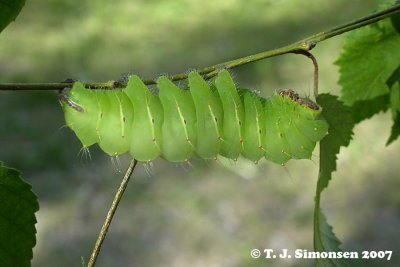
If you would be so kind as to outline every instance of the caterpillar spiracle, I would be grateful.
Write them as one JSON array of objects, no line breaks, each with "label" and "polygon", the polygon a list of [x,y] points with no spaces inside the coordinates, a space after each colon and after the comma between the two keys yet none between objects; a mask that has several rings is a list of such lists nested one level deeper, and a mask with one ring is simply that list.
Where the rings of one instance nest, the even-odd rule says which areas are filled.
[{"label": "caterpillar spiracle", "polygon": [[282,90],[265,99],[248,90],[237,88],[228,71],[222,69],[210,85],[196,72],[191,72],[188,76],[188,90],[182,90],[166,77],[162,76],[156,81],[159,91],[158,95],[151,92],[137,75],[131,76],[125,89],[119,90],[86,90],[81,82],[77,82],[61,101],[65,116],[66,123],[75,133],[85,148],[97,143],[104,152],[111,156],[115,156],[129,152],[132,157],[143,162],[149,162],[160,156],[168,161],[175,162],[185,162],[195,155],[205,159],[216,159],[218,155],[236,160],[240,155],[256,163],[263,157],[275,163],[284,164],[292,158],[299,159],[310,159],[315,146],[328,132],[328,125],[321,115],[321,109],[311,100],[300,98],[293,90]]}]

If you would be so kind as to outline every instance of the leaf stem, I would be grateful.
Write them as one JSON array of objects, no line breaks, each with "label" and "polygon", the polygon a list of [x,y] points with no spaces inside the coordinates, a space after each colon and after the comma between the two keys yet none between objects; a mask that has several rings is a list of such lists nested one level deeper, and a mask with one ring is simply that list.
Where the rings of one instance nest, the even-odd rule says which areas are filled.
[{"label": "leaf stem", "polygon": [[130,178],[137,164],[137,160],[133,159],[130,164],[127,170],[115,195],[111,206],[107,214],[106,218],[100,231],[92,253],[89,260],[87,267],[94,267],[101,248],[103,242],[107,234],[110,225],[115,213],[116,209],[117,209],[124,192],[126,188]]},{"label": "leaf stem", "polygon": [[314,84],[314,98],[317,99],[318,95],[318,85],[319,73],[318,64],[316,59],[313,55],[313,54],[308,51],[302,50],[303,51],[298,51],[293,53],[300,54],[301,54],[307,57],[312,61],[314,68],[313,78]]},{"label": "leaf stem", "polygon": [[[251,63],[268,58],[290,53],[302,51],[311,51],[318,43],[336,36],[373,23],[391,16],[400,12],[400,4],[397,4],[389,8],[372,14],[339,26],[328,31],[318,33],[296,42],[279,48],[240,58],[217,64],[216,65],[204,68],[198,71],[206,78],[210,78],[214,76],[222,69],[229,69]],[[72,87],[73,83],[61,82],[63,83],[4,83],[0,84],[0,91],[14,91],[37,90],[60,90],[66,87]],[[88,83],[84,83],[84,87],[95,89],[112,89],[126,87],[126,81],[120,81],[116,80],[115,81]],[[187,79],[187,73],[180,73],[169,77],[171,80],[175,81]],[[152,79],[146,80],[143,82],[148,85],[156,83],[156,79]]]}]

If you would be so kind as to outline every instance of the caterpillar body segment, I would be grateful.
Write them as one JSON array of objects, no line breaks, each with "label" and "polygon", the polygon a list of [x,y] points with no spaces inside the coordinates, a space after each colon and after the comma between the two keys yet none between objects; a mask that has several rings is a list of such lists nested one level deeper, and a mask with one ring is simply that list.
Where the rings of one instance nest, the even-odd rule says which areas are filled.
[{"label": "caterpillar body segment", "polygon": [[298,104],[297,109],[298,110],[297,115],[299,119],[296,122],[297,129],[306,137],[314,143],[319,141],[327,135],[329,126],[327,123],[320,115],[322,111],[320,108],[316,109],[313,109],[307,106],[299,105]]},{"label": "caterpillar body segment", "polygon": [[81,142],[84,148],[88,147],[99,142],[99,137],[96,130],[98,121],[97,122],[97,117],[99,113],[99,106],[96,100],[95,91],[85,89],[82,83],[76,82],[73,88],[68,93],[68,98],[76,105],[77,105],[83,108],[80,111],[72,107],[65,102],[61,102],[63,107],[66,125],[74,131],[78,138]]},{"label": "caterpillar body segment", "polygon": [[202,77],[197,72],[191,72],[189,75],[189,86],[196,112],[196,131],[197,137],[196,154],[202,158],[207,159],[215,159],[219,153],[222,140],[222,130],[223,112],[221,102],[219,98]]},{"label": "caterpillar body segment", "polygon": [[233,80],[227,70],[222,70],[218,75],[215,81],[215,84],[221,100],[224,113],[223,116],[223,141],[221,145],[220,154],[225,157],[236,160],[243,151],[243,142],[242,125],[244,121],[244,112],[243,103],[239,95]]},{"label": "caterpillar body segment", "polygon": [[134,113],[132,104],[126,94],[121,91],[113,91],[109,92],[103,91],[99,91],[95,93],[98,95],[100,111],[100,115],[98,121],[97,131],[99,136],[99,145],[103,151],[109,155],[114,156],[126,153],[130,150],[130,135],[132,122]]},{"label": "caterpillar body segment", "polygon": [[273,95],[267,102],[265,106],[265,124],[266,128],[265,133],[265,139],[264,143],[265,151],[265,155],[266,159],[274,162],[279,164],[283,164],[287,162],[291,157],[289,153],[288,154],[289,148],[288,143],[286,139],[286,135],[287,131],[286,122],[282,112],[285,104],[285,99],[278,95]]},{"label": "caterpillar body segment", "polygon": [[138,76],[130,76],[127,87],[122,90],[87,90],[77,81],[66,97],[60,98],[64,110],[66,123],[76,134],[85,148],[96,143],[110,156],[128,153],[139,161],[148,162],[160,157],[172,162],[185,162],[195,155],[205,159],[215,159],[220,155],[235,160],[241,155],[256,163],[263,157],[278,164],[284,164],[291,159],[310,159],[315,146],[327,133],[328,126],[325,120],[320,117],[321,109],[314,103],[310,105],[310,100],[304,101],[293,90],[281,90],[265,100],[249,90],[237,89],[228,71],[222,70],[217,76],[212,84],[208,84],[197,72],[190,72],[188,79],[189,90],[182,90],[166,77],[160,77],[157,83],[160,94],[156,95],[150,91]]},{"label": "caterpillar body segment", "polygon": [[291,100],[286,100],[282,110],[282,114],[287,122],[287,127],[291,130],[286,131],[286,135],[285,135],[288,145],[288,149],[287,153],[289,153],[292,158],[298,159],[311,158],[314,147],[313,143],[305,136],[301,133],[297,127],[297,124],[301,123],[299,116],[295,116],[298,112],[296,109],[300,107],[297,105],[293,105]]},{"label": "caterpillar body segment", "polygon": [[265,154],[264,146],[265,138],[265,112],[264,107],[261,101],[260,97],[251,92],[247,90],[247,91],[243,93],[244,111],[245,109],[243,132],[243,156],[249,159],[254,162],[258,162]]},{"label": "caterpillar body segment", "polygon": [[166,77],[160,77],[157,84],[159,88],[159,95],[164,112],[164,117],[162,127],[162,157],[171,162],[182,162],[188,160],[192,155],[195,150],[196,144],[195,122],[196,115],[193,101],[189,91],[182,90],[178,87]]},{"label": "caterpillar body segment", "polygon": [[131,102],[134,109],[134,114],[130,134],[130,148],[129,152],[131,156],[137,159],[138,161],[147,162],[151,161],[160,156],[161,152],[161,130],[163,119],[163,109],[159,98],[149,91],[147,87],[138,76],[134,75],[130,79],[127,86],[124,90]]}]

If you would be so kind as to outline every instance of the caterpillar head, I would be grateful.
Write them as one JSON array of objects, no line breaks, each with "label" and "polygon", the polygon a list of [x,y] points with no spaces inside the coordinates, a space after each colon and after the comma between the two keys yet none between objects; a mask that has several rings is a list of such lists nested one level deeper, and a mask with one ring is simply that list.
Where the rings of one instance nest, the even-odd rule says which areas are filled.
[{"label": "caterpillar head", "polygon": [[303,106],[307,107],[313,110],[317,110],[316,111],[320,110],[320,107],[314,102],[308,98],[299,98],[298,97],[297,102]]},{"label": "caterpillar head", "polygon": [[293,101],[297,101],[299,99],[299,95],[294,90],[290,89],[282,89],[278,90],[278,95],[285,97],[285,96],[293,100]]}]

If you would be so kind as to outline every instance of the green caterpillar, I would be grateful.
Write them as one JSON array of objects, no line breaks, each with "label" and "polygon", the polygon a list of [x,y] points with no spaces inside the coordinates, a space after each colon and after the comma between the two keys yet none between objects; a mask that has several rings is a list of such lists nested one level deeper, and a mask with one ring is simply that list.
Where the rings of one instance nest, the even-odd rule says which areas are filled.
[{"label": "green caterpillar", "polygon": [[77,81],[73,87],[62,99],[61,103],[64,110],[66,123],[75,133],[85,148],[97,143],[106,154],[114,156],[129,152],[131,156],[139,161],[148,162],[160,156],[170,162],[185,162],[195,155],[205,159],[215,159],[220,155],[235,160],[241,155],[255,162],[264,157],[268,160],[284,165],[289,159],[310,159],[315,146],[327,133],[328,125],[320,115],[322,110],[313,102],[299,96],[291,90],[283,90],[267,99],[262,98],[253,92],[243,89],[237,89],[228,71],[222,69],[216,77],[211,86],[196,72],[191,72],[188,77],[188,86],[190,90],[182,90],[166,77],[160,77],[157,82],[159,90],[158,95],[152,94],[138,76],[131,76],[126,88],[119,90],[89,90]]}]

